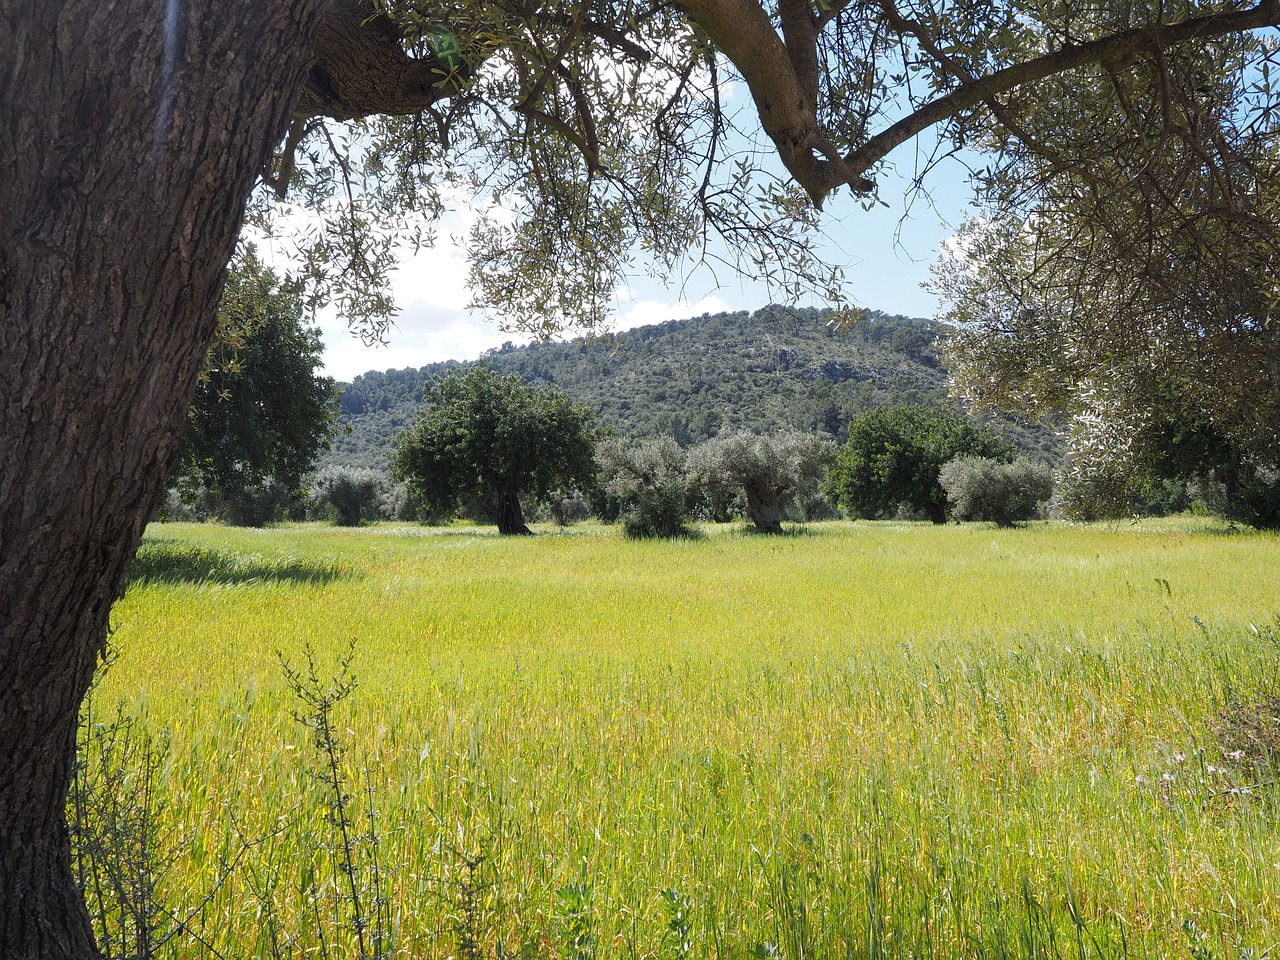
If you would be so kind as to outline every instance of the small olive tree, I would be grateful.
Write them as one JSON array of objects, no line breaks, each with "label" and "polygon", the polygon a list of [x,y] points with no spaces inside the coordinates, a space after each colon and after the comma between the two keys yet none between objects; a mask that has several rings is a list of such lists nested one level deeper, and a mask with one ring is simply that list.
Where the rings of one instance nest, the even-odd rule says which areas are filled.
[{"label": "small olive tree", "polygon": [[744,495],[747,515],[760,532],[780,534],[783,509],[799,497],[816,493],[835,456],[835,444],[829,437],[789,430],[780,433],[761,435],[740,431],[720,435],[696,447],[688,455],[688,471],[691,484],[705,489],[713,500],[723,501],[739,490]]},{"label": "small olive tree", "polygon": [[689,532],[689,483],[686,471],[686,454],[670,436],[628,441],[614,437],[601,443],[597,451],[597,460],[604,483],[605,497],[612,501],[610,512],[616,509],[625,533],[630,538],[664,537],[669,538],[685,535]]},{"label": "small olive tree", "polygon": [[1011,527],[1017,522],[1034,518],[1038,509],[1053,495],[1054,477],[1051,467],[1021,457],[1009,463],[983,457],[957,457],[944,464],[940,472],[939,481],[951,505],[951,516],[958,520],[983,520],[995,522],[998,526]]},{"label": "small olive tree", "polygon": [[331,515],[336,525],[354,527],[378,514],[380,501],[384,495],[388,485],[386,476],[374,470],[330,467],[318,472],[309,485],[309,497],[314,511]]}]

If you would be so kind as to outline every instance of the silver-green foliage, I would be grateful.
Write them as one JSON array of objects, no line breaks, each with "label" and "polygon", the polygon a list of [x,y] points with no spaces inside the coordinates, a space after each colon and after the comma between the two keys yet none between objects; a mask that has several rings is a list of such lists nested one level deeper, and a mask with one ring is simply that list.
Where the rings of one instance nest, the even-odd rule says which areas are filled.
[{"label": "silver-green foliage", "polygon": [[988,520],[1003,526],[1012,526],[1015,522],[1033,519],[1038,508],[1052,497],[1054,485],[1053,472],[1049,466],[1020,457],[1010,463],[988,458],[974,457],[957,457],[944,464],[939,475],[939,481],[951,505],[951,516],[958,520]]},{"label": "silver-green foliage", "polygon": [[745,430],[722,434],[692,449],[687,457],[690,483],[707,491],[711,499],[724,502],[740,492],[745,498],[747,514],[757,528],[765,532],[779,532],[783,509],[802,497],[815,497],[835,455],[835,443],[828,436],[787,430],[760,436]]},{"label": "silver-green foliage", "polygon": [[686,454],[671,437],[657,437],[630,441],[613,438],[600,443],[596,455],[606,493],[618,510],[625,534],[630,538],[675,537],[688,533],[689,511],[689,483],[686,471]]},{"label": "silver-green foliage", "polygon": [[374,470],[330,467],[319,472],[312,480],[309,486],[309,494],[313,509],[323,515],[330,514],[338,526],[357,526],[364,520],[374,519],[378,512],[379,502],[385,494],[388,484],[386,476]]}]

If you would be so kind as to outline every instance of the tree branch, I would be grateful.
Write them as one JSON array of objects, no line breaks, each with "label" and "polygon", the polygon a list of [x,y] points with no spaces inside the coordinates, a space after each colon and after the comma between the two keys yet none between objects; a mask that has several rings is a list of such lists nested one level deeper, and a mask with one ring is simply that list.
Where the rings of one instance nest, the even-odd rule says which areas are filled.
[{"label": "tree branch", "polygon": [[296,118],[323,116],[338,120],[357,119],[375,114],[403,115],[419,112],[439,100],[460,93],[458,79],[435,57],[417,59],[407,54],[403,37],[394,23],[365,0],[333,0],[314,35],[315,61],[293,111]]},{"label": "tree branch", "polygon": [[1008,91],[1084,65],[1116,59],[1142,51],[1155,51],[1192,40],[1280,25],[1280,0],[1261,0],[1255,7],[1197,18],[1179,23],[1132,30],[1081,44],[1070,44],[1050,54],[1009,67],[962,85],[954,91],[930,102],[875,136],[844,159],[851,170],[863,175],[895,148],[928,128]]},{"label": "tree branch", "polygon": [[[808,89],[794,66],[791,51],[774,28],[768,14],[757,0],[676,0],[692,22],[705,31],[720,52],[724,54],[742,74],[753,97],[763,129],[773,141],[784,165],[820,209],[826,195],[846,182],[865,192],[874,188],[873,182],[848,170],[841,157],[821,157],[827,145],[820,131],[816,113],[815,92]],[[810,32],[798,27],[800,37]],[[797,60],[803,64],[805,57],[797,55]]]}]

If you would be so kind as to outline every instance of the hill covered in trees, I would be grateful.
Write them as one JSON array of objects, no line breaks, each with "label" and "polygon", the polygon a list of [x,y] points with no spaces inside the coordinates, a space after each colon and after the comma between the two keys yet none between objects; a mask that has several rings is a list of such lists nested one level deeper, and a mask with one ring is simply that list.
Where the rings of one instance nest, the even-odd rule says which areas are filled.
[{"label": "hill covered in trees", "polygon": [[[706,315],[566,342],[505,345],[470,363],[451,361],[414,368],[367,373],[342,386],[342,414],[331,447],[318,464],[385,469],[397,435],[413,423],[430,383],[480,362],[495,371],[565,390],[595,413],[602,425],[622,436],[673,435],[682,445],[707,439],[728,428],[787,428],[828,433],[842,442],[851,417],[874,407],[908,403],[947,403],[945,372],[937,346],[946,329],[936,322],[868,311],[860,321],[839,326],[829,310],[769,306],[757,311]],[[1057,459],[1057,439],[1047,430],[1002,421],[994,425],[1034,456]]]}]

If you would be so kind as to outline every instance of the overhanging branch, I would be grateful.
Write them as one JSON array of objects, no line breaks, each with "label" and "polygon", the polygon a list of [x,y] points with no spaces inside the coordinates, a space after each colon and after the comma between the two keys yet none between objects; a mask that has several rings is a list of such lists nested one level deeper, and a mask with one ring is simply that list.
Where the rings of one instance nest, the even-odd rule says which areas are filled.
[{"label": "overhanging branch", "polygon": [[1184,42],[1280,25],[1280,0],[1263,0],[1255,6],[1244,10],[1221,13],[1177,23],[1127,31],[1085,43],[1068,45],[1057,51],[962,84],[959,88],[926,104],[880,133],[846,156],[844,160],[852,172],[862,176],[898,146],[929,128],[1008,91],[1081,66],[1117,59],[1140,52],[1161,50]]}]

